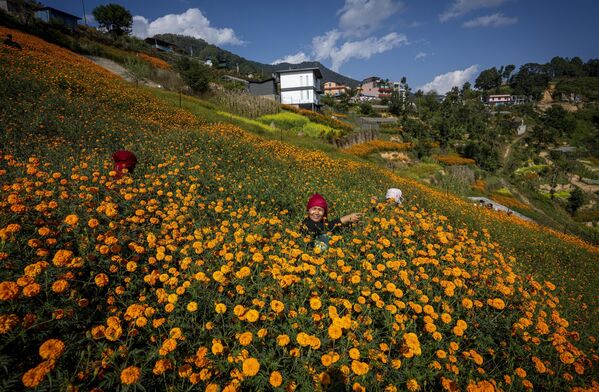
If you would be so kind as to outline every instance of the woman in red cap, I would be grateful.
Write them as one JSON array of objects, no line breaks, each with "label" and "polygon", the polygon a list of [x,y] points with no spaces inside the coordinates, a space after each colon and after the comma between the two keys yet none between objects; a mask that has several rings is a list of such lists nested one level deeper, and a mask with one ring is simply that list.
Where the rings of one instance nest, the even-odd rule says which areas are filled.
[{"label": "woman in red cap", "polygon": [[315,245],[323,250],[328,247],[328,233],[334,234],[338,232],[343,225],[354,223],[359,221],[361,214],[357,213],[352,213],[336,219],[330,220],[327,219],[328,211],[328,204],[322,195],[316,193],[312,195],[308,201],[307,206],[308,217],[303,220],[301,227],[301,231],[305,234],[309,234],[313,237]]},{"label": "woman in red cap", "polygon": [[116,151],[112,156],[114,163],[114,169],[116,172],[116,178],[118,179],[122,177],[126,168],[129,173],[132,173],[136,166],[137,160],[136,156],[132,152],[125,150]]}]

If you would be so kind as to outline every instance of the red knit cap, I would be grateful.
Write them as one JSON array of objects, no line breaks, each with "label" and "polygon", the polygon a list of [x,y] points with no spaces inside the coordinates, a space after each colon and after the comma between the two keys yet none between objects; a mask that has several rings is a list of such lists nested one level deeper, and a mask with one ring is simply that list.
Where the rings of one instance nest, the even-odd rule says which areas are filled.
[{"label": "red knit cap", "polygon": [[310,210],[310,208],[315,207],[320,207],[324,209],[325,213],[325,216],[328,212],[328,205],[326,201],[323,196],[317,193],[316,193],[312,195],[308,201],[307,206],[307,210]]},{"label": "red knit cap", "polygon": [[132,172],[136,166],[137,160],[136,156],[132,152],[125,150],[121,150],[116,152],[112,155],[114,162],[114,168],[117,173],[116,177],[119,178],[121,177],[125,168],[130,172]]}]

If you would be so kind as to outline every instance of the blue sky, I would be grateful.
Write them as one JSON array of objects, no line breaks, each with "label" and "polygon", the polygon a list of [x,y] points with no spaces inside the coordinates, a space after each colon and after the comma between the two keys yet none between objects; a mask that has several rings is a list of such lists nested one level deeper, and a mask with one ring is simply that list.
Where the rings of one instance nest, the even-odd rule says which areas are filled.
[{"label": "blue sky", "polygon": [[461,86],[465,81],[473,82],[481,71],[490,67],[511,64],[518,66],[528,62],[546,63],[554,56],[570,57],[579,56],[585,62],[591,58],[599,58],[599,0],[428,0],[414,1],[378,0],[305,0],[301,2],[262,0],[173,0],[169,1],[99,0],[45,0],[44,4],[83,17],[83,3],[89,20],[95,6],[112,2],[122,5],[134,15],[134,34],[141,37],[166,32],[195,36],[251,60],[262,62],[317,60],[340,73],[359,80],[373,75],[398,81],[404,75],[412,88],[445,92],[455,85]]}]

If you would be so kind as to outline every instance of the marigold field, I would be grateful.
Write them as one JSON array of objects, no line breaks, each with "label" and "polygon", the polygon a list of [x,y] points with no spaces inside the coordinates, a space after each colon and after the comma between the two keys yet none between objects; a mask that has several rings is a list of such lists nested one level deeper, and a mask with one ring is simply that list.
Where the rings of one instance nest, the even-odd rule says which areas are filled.
[{"label": "marigold field", "polygon": [[[599,249],[576,238],[472,206],[454,196],[435,191],[367,163],[339,159],[256,136],[226,123],[211,124],[154,97],[150,90],[137,89],[77,55],[20,32],[0,27],[0,35],[11,33],[24,50],[0,47],[0,192],[0,390],[28,389],[82,391],[147,390],[257,390],[448,391],[597,390],[597,265]],[[366,213],[362,222],[334,237],[327,252],[314,251],[297,229],[309,194],[320,192],[331,202],[333,216],[356,210]],[[117,180],[112,170],[111,153],[124,148],[134,151],[140,161],[134,173]],[[407,198],[402,207],[370,203],[370,196],[382,196],[388,186],[400,186]]]}]

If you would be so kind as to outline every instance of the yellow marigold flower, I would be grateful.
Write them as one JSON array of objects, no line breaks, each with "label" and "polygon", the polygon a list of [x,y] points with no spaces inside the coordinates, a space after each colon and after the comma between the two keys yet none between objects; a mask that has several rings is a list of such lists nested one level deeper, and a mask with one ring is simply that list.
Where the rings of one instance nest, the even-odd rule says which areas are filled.
[{"label": "yellow marigold flower", "polygon": [[339,339],[342,335],[342,328],[334,324],[333,324],[328,327],[328,334],[331,339],[335,340]]},{"label": "yellow marigold flower", "polygon": [[408,380],[408,381],[406,386],[409,391],[413,392],[418,391],[420,390],[420,386],[417,381],[418,380],[412,379]]},{"label": "yellow marigold flower", "polygon": [[359,376],[364,375],[369,372],[369,366],[367,363],[356,360],[353,360],[351,364],[351,369],[355,374]]},{"label": "yellow marigold flower", "polygon": [[253,338],[253,336],[252,332],[248,332],[250,331],[242,333],[239,337],[239,341],[242,346],[246,346],[250,344],[252,342]]},{"label": "yellow marigold flower", "polygon": [[187,306],[187,310],[190,312],[194,312],[197,311],[198,307],[198,306],[197,302],[193,301],[191,302],[189,302]]},{"label": "yellow marigold flower", "polygon": [[252,323],[258,320],[259,316],[259,312],[254,309],[250,309],[245,315],[245,318],[247,321]]},{"label": "yellow marigold flower", "polygon": [[270,305],[272,310],[276,313],[281,313],[285,308],[285,306],[283,302],[277,300],[273,300]]},{"label": "yellow marigold flower", "polygon": [[61,340],[57,339],[48,339],[40,346],[39,350],[39,354],[42,359],[56,359],[61,356],[64,351],[65,345]]},{"label": "yellow marigold flower", "polygon": [[96,275],[94,279],[95,283],[98,287],[103,287],[107,285],[109,281],[109,280],[108,276],[104,273],[100,273]]},{"label": "yellow marigold flower", "polygon": [[244,376],[249,377],[255,376],[259,371],[260,367],[260,363],[259,362],[256,358],[251,357],[244,360],[242,365],[242,369]]},{"label": "yellow marigold flower", "polygon": [[400,369],[401,365],[402,365],[402,361],[399,359],[393,359],[391,362],[392,367],[395,369]]},{"label": "yellow marigold flower", "polygon": [[403,335],[403,339],[402,353],[406,358],[410,358],[414,356],[417,356],[422,354],[420,343],[416,334],[414,333],[407,333]]},{"label": "yellow marigold flower", "polygon": [[74,214],[69,214],[64,220],[65,223],[71,226],[76,226],[79,220],[78,216]]},{"label": "yellow marigold flower", "polygon": [[255,262],[259,262],[258,263],[263,261],[264,260],[264,256],[260,253],[256,253],[252,256],[252,260]]},{"label": "yellow marigold flower", "polygon": [[268,332],[268,330],[264,328],[262,328],[257,332],[257,336],[260,338],[262,338],[266,336]]},{"label": "yellow marigold flower", "polygon": [[17,298],[19,293],[19,287],[16,282],[10,281],[5,281],[0,283],[0,300],[4,301],[9,300],[11,300]]},{"label": "yellow marigold flower", "polygon": [[278,335],[276,339],[278,345],[283,347],[289,344],[290,340],[289,336],[284,334],[282,335]]},{"label": "yellow marigold flower", "polygon": [[356,348],[355,347],[349,350],[349,356],[351,359],[358,360],[360,357],[360,351]]},{"label": "yellow marigold flower", "polygon": [[496,299],[489,299],[487,300],[487,304],[492,307],[499,310],[503,310],[505,308],[505,304],[503,300],[498,298],[494,298]]},{"label": "yellow marigold flower", "polygon": [[282,383],[283,379],[282,378],[282,374],[278,371],[273,371],[270,376],[269,378],[269,382],[271,386],[276,387],[274,388],[279,387]]},{"label": "yellow marigold flower", "polygon": [[323,366],[327,367],[329,366],[333,363],[333,359],[331,355],[327,354],[323,354],[321,357],[321,362]]},{"label": "yellow marigold flower", "polygon": [[462,301],[462,306],[466,309],[471,309],[473,306],[473,301],[468,298],[463,298]]},{"label": "yellow marigold flower", "polygon": [[141,371],[139,367],[135,366],[131,366],[122,370],[120,377],[122,383],[126,385],[131,385],[137,383],[139,379],[141,376]]},{"label": "yellow marigold flower", "polygon": [[226,312],[226,305],[222,303],[217,303],[215,306],[215,310],[217,314],[222,314]]},{"label": "yellow marigold flower", "polygon": [[318,298],[311,298],[310,301],[310,305],[311,309],[316,310],[320,309],[322,305],[321,300]]},{"label": "yellow marigold flower", "polygon": [[211,349],[211,350],[214,355],[218,355],[224,352],[224,348],[220,340],[218,339],[214,339],[213,342]]}]

